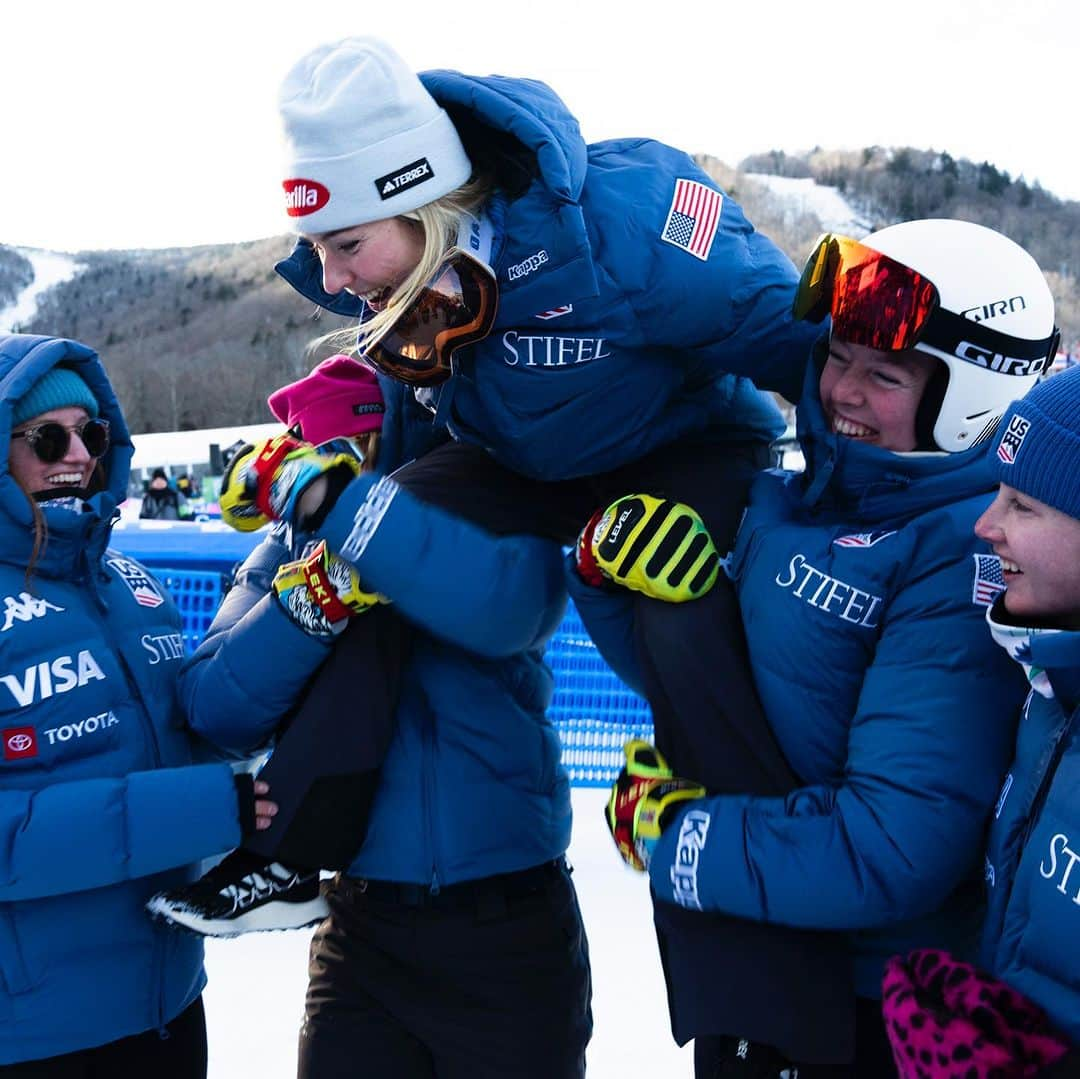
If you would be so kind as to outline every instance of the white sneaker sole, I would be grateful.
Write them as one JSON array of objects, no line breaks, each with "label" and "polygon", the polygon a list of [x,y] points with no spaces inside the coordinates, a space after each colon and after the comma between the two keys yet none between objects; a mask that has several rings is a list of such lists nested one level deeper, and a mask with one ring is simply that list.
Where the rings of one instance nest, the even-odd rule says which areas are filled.
[{"label": "white sneaker sole", "polygon": [[199,935],[226,938],[262,931],[282,931],[305,928],[320,922],[328,916],[328,909],[324,898],[320,896],[304,903],[269,902],[242,915],[229,919],[207,920],[192,912],[170,907],[160,896],[155,896],[146,905],[149,912],[156,918]]}]

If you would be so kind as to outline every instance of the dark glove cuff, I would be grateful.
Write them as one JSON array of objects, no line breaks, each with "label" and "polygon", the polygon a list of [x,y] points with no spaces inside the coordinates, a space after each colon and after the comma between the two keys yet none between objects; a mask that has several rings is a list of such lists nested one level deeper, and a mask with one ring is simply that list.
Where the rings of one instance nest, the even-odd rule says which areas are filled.
[{"label": "dark glove cuff", "polygon": [[238,773],[233,776],[238,802],[238,818],[242,834],[247,835],[255,831],[256,818],[255,809],[254,777],[248,773]]},{"label": "dark glove cuff", "polygon": [[326,481],[326,494],[316,511],[299,523],[298,527],[303,531],[313,531],[319,528],[335,504],[338,498],[352,480],[356,478],[356,474],[346,465],[338,465],[323,474]]}]

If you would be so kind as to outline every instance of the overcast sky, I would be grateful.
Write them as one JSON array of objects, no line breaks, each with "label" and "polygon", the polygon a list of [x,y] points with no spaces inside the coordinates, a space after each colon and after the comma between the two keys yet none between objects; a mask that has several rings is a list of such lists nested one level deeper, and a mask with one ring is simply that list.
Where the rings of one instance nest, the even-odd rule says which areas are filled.
[{"label": "overcast sky", "polygon": [[188,0],[167,4],[113,0],[15,0],[5,6],[0,38],[0,243],[68,250],[113,247],[157,247],[253,239],[286,231],[279,168],[276,86],[295,59],[315,44],[356,33],[375,33],[393,43],[413,66],[537,77],[551,83],[576,114],[587,139],[645,134],[734,164],[749,152],[905,144],[990,162],[1065,197],[1080,199],[1080,139],[1075,132],[1076,101],[1080,98],[1080,5],[1074,0],[653,0],[344,0],[326,5],[304,0]]}]

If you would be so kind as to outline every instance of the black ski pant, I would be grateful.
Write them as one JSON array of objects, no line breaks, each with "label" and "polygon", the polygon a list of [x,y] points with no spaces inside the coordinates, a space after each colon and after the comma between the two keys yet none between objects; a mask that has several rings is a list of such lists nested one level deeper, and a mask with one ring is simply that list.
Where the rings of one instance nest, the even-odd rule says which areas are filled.
[{"label": "black ski pant", "polygon": [[585,1052],[592,1030],[590,969],[586,934],[567,865],[562,859],[524,871],[450,885],[433,894],[428,888],[338,876],[326,891],[329,914],[312,939],[304,1024],[299,1039],[299,1079],[348,1079],[360,1075],[404,1079],[575,1079],[585,1076]]},{"label": "black ski pant", "polygon": [[[852,1055],[854,1001],[846,940],[842,935],[805,931],[691,911],[658,902],[653,906],[674,1034],[680,1044],[701,1035],[733,1035],[775,1046],[791,1059],[840,1064]],[[722,574],[707,597],[673,606],[634,595],[634,641],[653,713],[657,743],[677,774],[703,781],[711,792],[780,795],[800,785],[777,746],[754,691],[734,589]],[[642,492],[686,502],[698,511],[721,552],[732,545],[752,477],[770,461],[768,448],[757,442],[736,444],[687,438],[604,475],[551,483],[530,480],[506,469],[480,448],[449,442],[395,472],[393,479],[424,502],[437,505],[498,534],[534,534],[570,545],[593,512],[623,495]],[[284,741],[275,753],[282,778],[270,780],[272,797],[280,796],[279,783],[292,783],[294,765],[305,788],[330,765],[341,775],[343,756],[324,747],[321,757],[286,758]],[[360,726],[355,712],[336,710],[327,722]],[[356,819],[341,825],[355,837]],[[348,685],[364,684],[349,671]],[[364,669],[378,669],[378,659],[369,660]],[[392,731],[391,716],[378,731]],[[316,675],[315,690],[329,668]],[[267,836],[279,830],[280,814]]]},{"label": "black ski pant", "polygon": [[152,1077],[156,1079],[206,1079],[208,1063],[207,1037],[203,1003],[201,996],[178,1016],[163,1026],[92,1048],[52,1057],[0,1067],[0,1079],[119,1079],[123,1077]]}]

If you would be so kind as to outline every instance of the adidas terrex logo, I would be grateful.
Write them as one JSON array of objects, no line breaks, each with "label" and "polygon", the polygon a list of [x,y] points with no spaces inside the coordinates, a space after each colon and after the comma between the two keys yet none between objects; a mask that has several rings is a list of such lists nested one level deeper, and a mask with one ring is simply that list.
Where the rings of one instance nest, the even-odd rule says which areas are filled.
[{"label": "adidas terrex logo", "polygon": [[410,189],[434,177],[433,171],[427,159],[421,158],[375,180],[375,185],[380,195],[380,199],[385,200]]}]

